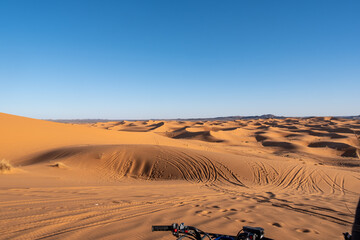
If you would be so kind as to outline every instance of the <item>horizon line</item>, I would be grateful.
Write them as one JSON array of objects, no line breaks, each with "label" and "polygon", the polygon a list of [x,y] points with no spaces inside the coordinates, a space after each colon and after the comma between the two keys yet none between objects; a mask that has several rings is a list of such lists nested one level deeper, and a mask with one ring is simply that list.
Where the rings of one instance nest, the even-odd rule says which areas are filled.
[{"label": "horizon line", "polygon": [[346,118],[351,118],[360,119],[360,114],[356,115],[316,115],[294,116],[287,116],[268,114],[263,114],[261,115],[234,115],[228,116],[206,117],[201,117],[179,118],[141,118],[137,119],[125,118],[51,118],[41,119],[39,120],[56,121],[136,121],[159,120],[187,120],[191,121],[200,120],[222,120],[229,119],[227,120],[246,119],[253,119],[260,118],[264,119],[279,118],[277,119],[284,118],[310,118],[323,117]]}]

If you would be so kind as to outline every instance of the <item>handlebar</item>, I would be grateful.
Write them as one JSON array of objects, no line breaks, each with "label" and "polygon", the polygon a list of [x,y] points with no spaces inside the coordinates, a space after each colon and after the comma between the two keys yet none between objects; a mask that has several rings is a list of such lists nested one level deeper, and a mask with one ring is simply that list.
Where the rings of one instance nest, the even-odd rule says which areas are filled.
[{"label": "handlebar", "polygon": [[182,222],[180,225],[175,223],[171,225],[160,225],[152,226],[152,231],[171,231],[173,236],[177,237],[178,239],[182,239],[187,238],[199,240],[206,239],[212,240],[213,239],[226,240],[224,239],[233,240],[250,240],[248,239],[257,240],[272,240],[264,237],[264,229],[260,227],[254,227],[244,226],[240,232],[235,236],[213,233],[208,233],[194,227],[190,226],[185,226]]},{"label": "handlebar", "polygon": [[173,226],[152,226],[152,231],[171,231],[173,230]]}]

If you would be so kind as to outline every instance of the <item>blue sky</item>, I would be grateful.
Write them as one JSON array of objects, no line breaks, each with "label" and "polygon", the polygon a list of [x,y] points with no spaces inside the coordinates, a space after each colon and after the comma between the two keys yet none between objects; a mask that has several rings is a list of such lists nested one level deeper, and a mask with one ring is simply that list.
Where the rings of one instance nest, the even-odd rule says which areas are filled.
[{"label": "blue sky", "polygon": [[121,119],[212,117],[218,116],[272,114],[290,116],[327,115],[360,115],[360,1],[334,1],[330,0],[302,1],[216,1],[136,0],[122,1],[34,0],[30,1],[0,0],[0,112],[38,118],[98,118]]}]

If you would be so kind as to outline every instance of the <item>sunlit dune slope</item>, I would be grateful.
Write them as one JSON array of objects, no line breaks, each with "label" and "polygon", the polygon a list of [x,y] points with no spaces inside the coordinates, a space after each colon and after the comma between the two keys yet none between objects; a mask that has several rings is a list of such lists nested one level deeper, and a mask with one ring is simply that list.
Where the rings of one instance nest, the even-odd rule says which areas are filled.
[{"label": "sunlit dune slope", "polygon": [[117,131],[107,131],[103,129],[91,128],[85,125],[68,124],[58,123],[28,118],[2,113],[0,113],[0,131],[1,135],[0,142],[0,157],[13,162],[22,157],[39,151],[66,146],[73,146],[87,144],[163,144],[173,146],[181,146],[183,144],[165,137],[152,133]]}]

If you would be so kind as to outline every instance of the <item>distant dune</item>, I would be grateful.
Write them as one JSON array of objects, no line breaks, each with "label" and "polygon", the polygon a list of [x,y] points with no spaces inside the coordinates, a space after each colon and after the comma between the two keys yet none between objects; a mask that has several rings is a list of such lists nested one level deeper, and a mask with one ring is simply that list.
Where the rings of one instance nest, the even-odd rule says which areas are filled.
[{"label": "distant dune", "polygon": [[235,234],[242,225],[254,225],[264,227],[269,238],[280,239],[285,235],[292,239],[324,239],[341,238],[341,233],[350,230],[355,206],[360,192],[360,161],[358,156],[359,142],[356,135],[360,135],[360,120],[353,118],[312,117],[308,118],[279,118],[269,115],[257,118],[205,120],[159,120],[62,123],[38,120],[0,113],[0,159],[4,159],[0,166],[0,222],[3,227],[0,239],[83,239],[91,236],[95,239],[169,239],[167,234],[149,232],[151,224],[170,224],[177,221],[193,225],[211,231]]},{"label": "distant dune", "polygon": [[[167,119],[153,119],[151,120],[158,121],[224,121],[245,120],[249,120],[254,119],[252,120],[263,119],[276,119],[295,118],[293,117],[278,116],[271,114],[263,114],[265,115],[243,116],[231,116],[221,117],[199,118],[189,118]],[[142,121],[140,120],[135,120],[127,119],[117,120],[111,119],[113,120],[105,119],[44,119],[46,120],[55,122],[66,123],[87,123],[108,122],[112,122],[117,121],[117,122],[126,120],[129,121]],[[328,118],[334,118],[332,119],[339,118],[346,119],[359,120],[360,119],[360,115],[355,115],[353,116],[347,116],[327,117]],[[316,117],[309,116],[305,117],[300,117],[305,119],[312,118],[323,118],[321,119],[327,118],[325,117]]]}]

